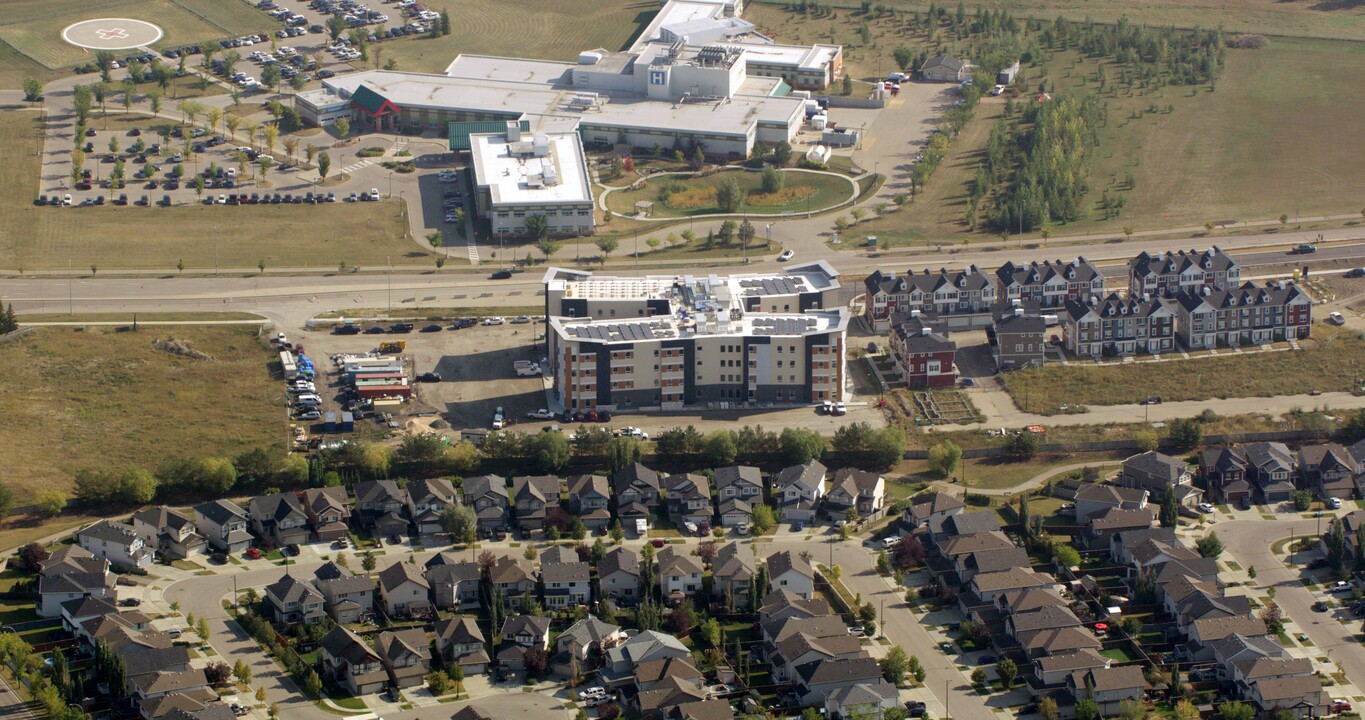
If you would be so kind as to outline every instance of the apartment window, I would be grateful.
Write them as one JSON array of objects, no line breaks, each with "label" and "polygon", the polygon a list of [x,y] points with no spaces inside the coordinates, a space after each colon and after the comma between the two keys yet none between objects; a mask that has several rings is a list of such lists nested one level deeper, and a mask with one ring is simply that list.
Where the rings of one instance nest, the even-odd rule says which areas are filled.
[{"label": "apartment window", "polygon": [[514,211],[513,213],[513,217],[517,218],[521,218],[525,217],[526,213],[523,211]]}]

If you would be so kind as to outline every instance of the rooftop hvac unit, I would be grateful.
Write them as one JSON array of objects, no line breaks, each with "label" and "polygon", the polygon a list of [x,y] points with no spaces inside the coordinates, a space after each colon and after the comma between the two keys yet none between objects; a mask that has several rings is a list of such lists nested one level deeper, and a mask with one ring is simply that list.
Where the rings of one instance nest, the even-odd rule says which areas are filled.
[{"label": "rooftop hvac unit", "polygon": [[920,330],[920,336],[929,336],[931,333],[931,328],[927,327],[922,327]]},{"label": "rooftop hvac unit", "polygon": [[1024,309],[1020,307],[1016,307],[1013,312],[1015,317],[1024,317]]},{"label": "rooftop hvac unit", "polygon": [[579,53],[578,64],[581,65],[594,65],[598,63],[602,60],[602,55],[599,53],[591,51],[584,51]]},{"label": "rooftop hvac unit", "polygon": [[559,182],[557,171],[553,165],[546,164],[542,170],[542,178],[545,186],[557,186]]}]

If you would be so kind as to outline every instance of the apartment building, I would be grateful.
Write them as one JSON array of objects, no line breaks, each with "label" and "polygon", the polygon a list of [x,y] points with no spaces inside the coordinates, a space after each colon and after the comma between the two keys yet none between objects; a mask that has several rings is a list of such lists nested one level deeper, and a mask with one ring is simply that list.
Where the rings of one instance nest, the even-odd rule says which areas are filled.
[{"label": "apartment building", "polygon": [[1129,294],[1137,298],[1145,294],[1152,296],[1173,296],[1182,291],[1195,291],[1205,287],[1217,290],[1234,288],[1240,283],[1240,265],[1216,245],[1202,252],[1193,249],[1187,251],[1148,253],[1144,251],[1129,262]]},{"label": "apartment building", "polygon": [[1081,357],[1116,357],[1144,353],[1168,352],[1174,350],[1174,311],[1157,298],[1124,298],[1112,293],[1106,299],[1092,296],[1083,301],[1075,300],[1069,301],[1060,319],[1064,329],[1064,342],[1068,351]]},{"label": "apartment building", "polygon": [[1213,290],[1207,285],[1195,290],[1181,290],[1175,297],[1176,336],[1185,347],[1191,349],[1205,349],[1260,345],[1290,339],[1304,339],[1309,336],[1312,314],[1312,299],[1294,284],[1281,281],[1261,288],[1249,282],[1239,287],[1225,290]]},{"label": "apartment building", "polygon": [[843,399],[848,314],[834,299],[838,273],[822,261],[788,269],[782,274],[693,277],[613,278],[553,269],[545,276],[550,362],[557,398],[570,412],[603,408],[611,410],[650,408],[677,409],[690,405],[801,404]]}]

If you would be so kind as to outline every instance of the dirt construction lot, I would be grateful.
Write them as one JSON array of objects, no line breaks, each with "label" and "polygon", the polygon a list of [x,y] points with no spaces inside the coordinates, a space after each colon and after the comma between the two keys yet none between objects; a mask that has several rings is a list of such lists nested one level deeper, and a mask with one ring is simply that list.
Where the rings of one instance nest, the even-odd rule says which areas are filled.
[{"label": "dirt construction lot", "polygon": [[[442,375],[443,382],[416,384],[416,402],[405,414],[436,412],[449,421],[453,429],[490,428],[494,410],[501,405],[513,428],[532,433],[553,422],[527,419],[526,413],[546,406],[550,378],[516,377],[512,369],[514,360],[543,360],[543,323],[476,327],[452,331],[447,320],[439,333],[419,332],[432,322],[413,320],[414,331],[408,334],[339,336],[323,330],[295,332],[321,366],[331,370],[331,363],[322,359],[338,353],[362,353],[374,350],[382,340],[405,340],[414,375],[432,371]],[[695,425],[703,431],[759,424],[778,431],[786,427],[804,427],[830,434],[839,426],[858,419],[879,427],[885,423],[881,413],[873,407],[857,404],[875,397],[855,397],[846,417],[832,417],[816,414],[813,408],[765,409],[746,411],[695,411],[665,414],[618,414],[608,427],[637,426],[652,435],[675,426]],[[329,387],[324,396],[325,410],[335,410],[337,387]]]}]

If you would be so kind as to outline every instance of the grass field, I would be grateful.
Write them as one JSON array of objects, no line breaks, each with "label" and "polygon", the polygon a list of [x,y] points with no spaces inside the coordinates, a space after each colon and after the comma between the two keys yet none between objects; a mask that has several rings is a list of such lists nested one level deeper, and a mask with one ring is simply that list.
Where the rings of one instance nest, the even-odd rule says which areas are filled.
[{"label": "grass field", "polygon": [[400,71],[437,72],[444,70],[457,53],[559,60],[576,60],[580,51],[601,47],[613,51],[624,49],[639,30],[653,18],[660,5],[651,1],[606,0],[526,0],[515,2],[481,2],[477,0],[429,0],[423,4],[434,11],[448,10],[452,20],[452,35],[436,39],[419,38],[385,44],[383,59],[396,59]]},{"label": "grass field", "polygon": [[[750,198],[739,212],[755,215],[788,213],[822,209],[849,199],[854,191],[854,185],[843,177],[789,169],[785,174],[785,191],[790,197],[779,204],[765,199],[761,192],[761,173],[740,171],[716,173],[706,177],[688,178],[680,176],[652,178],[640,189],[614,191],[607,199],[608,208],[619,213],[634,214],[636,201],[653,201],[652,217],[683,217],[721,213],[715,202],[714,192],[726,178],[734,177]],[[664,184],[677,184],[686,189],[676,193],[670,202],[659,202],[658,190]],[[680,198],[694,199],[698,202],[684,202]]]},{"label": "grass field", "polygon": [[[1345,91],[1365,69],[1365,44],[1314,40],[1274,39],[1262,50],[1228,50],[1226,68],[1215,88],[1168,87],[1147,92],[1108,89],[1109,112],[1084,205],[1089,215],[1053,229],[1054,235],[1141,230],[1268,219],[1281,215],[1356,212],[1365,189],[1365,167],[1340,150],[1358,142],[1349,129],[1365,110],[1365,96]],[[957,139],[926,189],[904,211],[867,222],[864,231],[901,246],[989,235],[993,232],[983,227],[973,234],[963,222],[969,183],[979,165],[990,130],[1004,109],[1001,98],[984,101]],[[1047,69],[1047,81],[1063,92],[1096,92],[1099,62],[1065,51],[1025,71],[1036,80]],[[1105,191],[1125,199],[1126,205],[1118,216],[1105,220],[1098,203]],[[1119,73],[1111,64],[1107,69],[1110,79]]]},{"label": "grass field", "polygon": [[[233,455],[245,449],[283,443],[282,389],[271,379],[268,364],[275,355],[256,335],[257,328],[179,326],[128,332],[100,329],[39,328],[22,339],[0,345],[0,362],[7,370],[0,382],[0,415],[7,419],[6,443],[25,452],[10,454],[5,483],[15,491],[17,505],[29,502],[38,488],[70,489],[72,473],[86,465],[118,469],[126,464],[155,469],[162,461],[186,452],[196,456]],[[172,336],[211,356],[213,360],[197,361],[156,350],[151,341]]]},{"label": "grass field", "polygon": [[1158,370],[1149,365],[1050,366],[1013,372],[1001,377],[1003,385],[1023,412],[1050,413],[1056,411],[1056,398],[1067,398],[1074,404],[1093,406],[1135,403],[1149,395],[1160,395],[1166,401],[1200,400],[1209,398],[1252,397],[1304,394],[1313,391],[1349,391],[1360,374],[1365,353],[1365,341],[1355,334],[1324,326],[1316,326],[1311,340],[1301,342],[1302,351],[1234,355],[1225,350],[1219,357],[1162,363]]},{"label": "grass field", "polygon": [[[1125,0],[984,0],[968,6],[969,12],[977,7],[994,10],[1006,9],[1019,18],[1036,18],[1049,21],[1059,16],[1078,21],[1089,18],[1099,22],[1112,23],[1125,16],[1135,24],[1188,28],[1201,27],[1221,27],[1230,32],[1249,32],[1276,35],[1365,40],[1365,7],[1354,1],[1318,2],[1287,2],[1283,0],[1158,0],[1136,3]],[[882,4],[899,9],[925,11],[931,2],[915,0],[888,0]],[[939,7],[952,7],[940,2]],[[767,4],[774,0],[758,0]]]},{"label": "grass field", "polygon": [[[262,317],[253,313],[239,312],[212,313],[208,312],[144,312],[136,314],[136,319],[141,322],[177,322],[200,321],[210,322],[245,321],[260,321]],[[53,322],[87,322],[91,323],[104,322],[131,322],[134,314],[129,312],[113,313],[78,313],[74,317],[67,313],[55,312],[46,313],[18,314],[19,320],[24,323]]]},{"label": "grass field", "polygon": [[28,0],[0,3],[0,41],[49,69],[72,66],[91,60],[92,54],[67,43],[60,36],[61,30],[70,24],[84,20],[111,16],[147,20],[160,26],[165,34],[154,46],[159,48],[271,29],[277,25],[275,21],[241,0],[214,2],[210,0],[137,0],[126,2],[105,0],[95,3],[66,0],[44,3]]},{"label": "grass field", "polygon": [[254,267],[263,258],[269,267],[336,267],[343,258],[352,266],[383,264],[387,256],[428,267],[431,255],[404,238],[407,230],[399,202],[322,205],[300,205],[241,208],[210,208],[199,206],[54,208],[33,206],[41,164],[40,124],[34,111],[0,108],[0,154],[8,161],[0,165],[0,267],[33,269],[66,268],[69,258],[75,267],[174,269],[180,258],[193,273],[219,267]]}]

